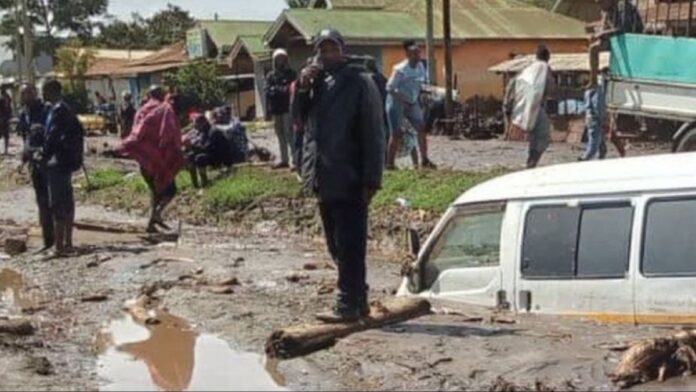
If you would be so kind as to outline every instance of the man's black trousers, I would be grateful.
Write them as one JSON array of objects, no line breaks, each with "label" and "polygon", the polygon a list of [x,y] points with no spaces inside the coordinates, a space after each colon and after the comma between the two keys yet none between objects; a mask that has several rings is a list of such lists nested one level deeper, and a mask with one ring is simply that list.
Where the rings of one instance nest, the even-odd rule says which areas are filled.
[{"label": "man's black trousers", "polygon": [[366,304],[368,287],[366,281],[366,261],[368,218],[368,207],[365,203],[335,202],[320,202],[319,206],[329,251],[338,269],[339,306],[354,309]]}]

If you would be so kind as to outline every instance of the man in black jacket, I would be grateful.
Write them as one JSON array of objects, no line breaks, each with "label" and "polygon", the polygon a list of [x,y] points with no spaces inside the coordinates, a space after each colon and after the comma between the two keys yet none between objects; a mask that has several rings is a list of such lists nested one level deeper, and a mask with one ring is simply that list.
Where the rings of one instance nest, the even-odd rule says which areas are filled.
[{"label": "man in black jacket", "polygon": [[48,190],[50,207],[54,222],[56,256],[60,257],[65,256],[73,247],[73,228],[75,217],[75,203],[72,182],[72,174],[82,167],[84,155],[84,130],[77,117],[63,99],[61,83],[55,80],[44,83],[43,91],[44,100],[49,103],[51,107],[46,122],[43,150],[43,159],[46,163],[48,183]]},{"label": "man in black jacket", "polygon": [[339,294],[336,306],[332,311],[317,315],[323,322],[337,322],[354,321],[369,314],[369,308],[367,300],[366,263],[368,208],[373,196],[381,188],[386,146],[382,100],[373,80],[366,71],[352,66],[346,61],[343,37],[336,30],[322,30],[316,38],[317,54],[312,63],[302,70],[295,98],[296,109],[306,126],[302,171],[306,189],[317,195],[329,251],[338,266],[338,282]]},{"label": "man in black jacket", "polygon": [[43,149],[45,124],[48,115],[49,107],[42,102],[34,85],[30,84],[22,84],[20,88],[20,97],[22,108],[19,118],[17,129],[23,140],[24,146],[22,157],[22,162],[28,165],[34,190],[39,213],[39,221],[41,226],[44,246],[43,251],[50,249],[55,243],[53,219],[50,211],[48,191],[48,183],[45,163],[42,161],[41,153]]},{"label": "man in black jacket", "polygon": [[281,160],[275,167],[277,169],[289,167],[290,157],[295,155],[293,139],[292,121],[290,114],[290,87],[292,83],[296,78],[296,74],[290,67],[288,61],[288,53],[283,49],[277,49],[273,54],[273,70],[269,72],[266,78],[266,98],[268,114],[273,118],[275,130],[279,145]]}]

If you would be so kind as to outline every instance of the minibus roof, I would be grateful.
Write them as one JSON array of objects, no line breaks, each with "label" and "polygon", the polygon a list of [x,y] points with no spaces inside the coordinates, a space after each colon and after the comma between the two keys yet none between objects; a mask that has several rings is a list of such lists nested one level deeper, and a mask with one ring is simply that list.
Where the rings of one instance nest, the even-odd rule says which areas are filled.
[{"label": "minibus roof", "polygon": [[696,152],[692,153],[668,154],[598,161],[584,162],[557,165],[522,171],[502,176],[479,185],[466,192],[456,201],[455,205],[492,202],[520,199],[538,199],[560,197],[608,195],[622,193],[653,192],[672,190],[696,190]]}]

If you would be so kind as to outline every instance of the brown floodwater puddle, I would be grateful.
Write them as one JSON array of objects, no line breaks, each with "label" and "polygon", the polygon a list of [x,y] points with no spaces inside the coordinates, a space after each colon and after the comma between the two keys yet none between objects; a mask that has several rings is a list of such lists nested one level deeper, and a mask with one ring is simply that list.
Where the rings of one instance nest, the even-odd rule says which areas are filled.
[{"label": "brown floodwater puddle", "polygon": [[2,269],[0,272],[0,316],[7,316],[12,314],[21,313],[22,309],[28,309],[33,307],[35,303],[32,297],[25,292],[25,282],[22,274],[10,269]]},{"label": "brown floodwater puddle", "polygon": [[154,325],[144,325],[137,322],[129,315],[110,323],[97,335],[96,346],[98,354],[98,375],[102,381],[99,390],[106,391],[136,390],[141,391],[214,391],[218,390],[231,391],[283,391],[284,379],[277,370],[277,364],[266,360],[260,355],[232,350],[226,341],[212,335],[197,333],[187,321],[164,312],[157,312],[157,318],[161,323]]}]

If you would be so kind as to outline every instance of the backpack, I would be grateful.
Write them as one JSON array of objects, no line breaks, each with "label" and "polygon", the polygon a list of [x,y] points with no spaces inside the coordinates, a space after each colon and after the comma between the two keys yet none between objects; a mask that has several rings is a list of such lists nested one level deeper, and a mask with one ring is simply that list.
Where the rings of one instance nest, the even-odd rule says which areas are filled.
[{"label": "backpack", "polygon": [[84,165],[84,145],[85,131],[83,126],[77,117],[65,103],[61,103],[53,108],[54,115],[59,115],[58,111],[63,111],[62,115],[66,116],[66,130],[60,142],[61,146],[58,155],[59,162],[73,172],[78,170]]}]

